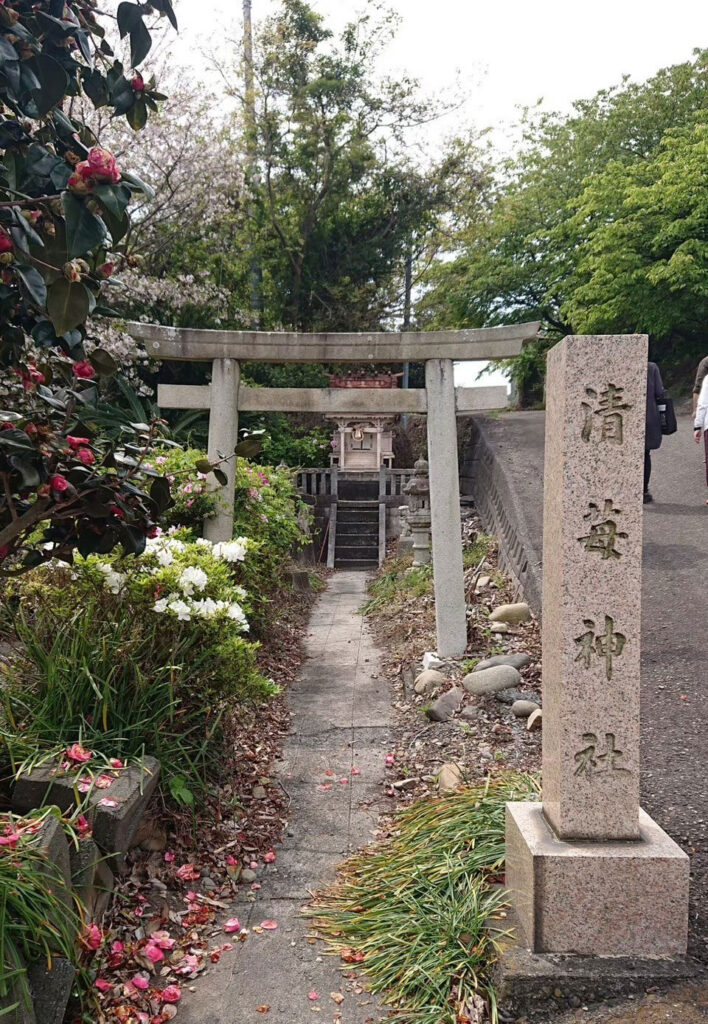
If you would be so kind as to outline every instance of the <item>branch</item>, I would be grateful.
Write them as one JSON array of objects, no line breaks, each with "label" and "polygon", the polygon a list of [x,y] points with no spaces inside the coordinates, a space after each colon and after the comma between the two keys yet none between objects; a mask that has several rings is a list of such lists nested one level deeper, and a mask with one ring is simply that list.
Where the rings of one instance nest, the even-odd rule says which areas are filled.
[{"label": "branch", "polygon": [[50,499],[44,498],[38,500],[21,516],[16,519],[10,524],[0,531],[0,548],[10,543],[18,536],[27,529],[45,517],[45,513],[52,503]]}]

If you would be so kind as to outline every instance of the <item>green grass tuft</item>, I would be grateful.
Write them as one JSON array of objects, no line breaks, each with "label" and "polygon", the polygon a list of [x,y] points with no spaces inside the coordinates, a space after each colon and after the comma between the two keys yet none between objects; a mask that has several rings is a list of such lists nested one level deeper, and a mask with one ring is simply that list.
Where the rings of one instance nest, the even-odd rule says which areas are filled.
[{"label": "green grass tuft", "polygon": [[496,1003],[488,972],[497,955],[499,934],[488,930],[489,919],[505,905],[504,892],[498,887],[504,864],[504,809],[506,801],[536,798],[539,786],[532,776],[509,774],[438,800],[417,802],[398,816],[395,834],[378,847],[360,852],[344,865],[340,879],[308,912],[332,954],[367,974],[372,991],[384,993],[384,999],[398,1010],[390,1020],[408,1024],[453,1024],[464,1017],[476,994],[485,997],[492,1021],[497,1021]]}]

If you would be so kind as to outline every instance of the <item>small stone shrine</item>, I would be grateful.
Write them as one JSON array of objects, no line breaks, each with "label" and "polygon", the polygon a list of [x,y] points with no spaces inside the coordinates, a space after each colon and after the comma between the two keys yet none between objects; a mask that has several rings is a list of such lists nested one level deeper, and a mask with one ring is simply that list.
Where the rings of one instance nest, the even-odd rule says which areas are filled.
[{"label": "small stone shrine", "polygon": [[[393,464],[393,415],[375,415],[365,418],[354,416],[345,417],[329,415],[325,418],[336,421],[336,428],[333,434],[330,464],[345,472],[364,472],[377,471],[382,467],[391,468]],[[398,389],[401,374],[352,370],[343,374],[329,374],[329,388],[334,389],[363,389],[370,391]]]},{"label": "small stone shrine", "polygon": [[405,521],[412,537],[413,565],[416,566],[430,563],[431,559],[430,529],[431,524],[429,471],[428,461],[421,458],[414,465],[414,475],[403,489],[408,498],[408,511]]},{"label": "small stone shrine", "polygon": [[685,954],[687,943],[689,862],[685,853],[639,806],[641,556],[642,552],[642,476],[645,424],[647,341],[646,336],[566,337],[548,355],[545,474],[543,576],[543,802],[507,804],[507,883],[522,936],[533,952],[633,957],[665,957]]}]

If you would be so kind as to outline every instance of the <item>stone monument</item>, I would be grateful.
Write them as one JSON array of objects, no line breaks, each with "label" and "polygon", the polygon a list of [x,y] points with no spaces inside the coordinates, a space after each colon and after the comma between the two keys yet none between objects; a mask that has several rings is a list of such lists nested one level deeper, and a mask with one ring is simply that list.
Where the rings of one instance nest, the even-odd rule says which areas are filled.
[{"label": "stone monument", "polygon": [[543,802],[507,804],[507,881],[519,926],[532,952],[653,957],[685,954],[687,942],[689,858],[639,806],[641,556],[642,552],[642,495],[646,394],[647,340],[645,336],[567,337],[549,353],[547,379],[543,576]]}]

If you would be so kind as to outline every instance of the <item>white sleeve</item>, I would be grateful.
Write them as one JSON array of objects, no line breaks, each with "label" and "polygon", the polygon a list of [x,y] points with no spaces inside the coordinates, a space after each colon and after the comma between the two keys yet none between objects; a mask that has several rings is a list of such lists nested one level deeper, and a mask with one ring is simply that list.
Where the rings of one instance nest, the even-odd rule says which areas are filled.
[{"label": "white sleeve", "polygon": [[708,374],[704,379],[700,390],[694,423],[694,428],[704,431],[708,428]]}]

